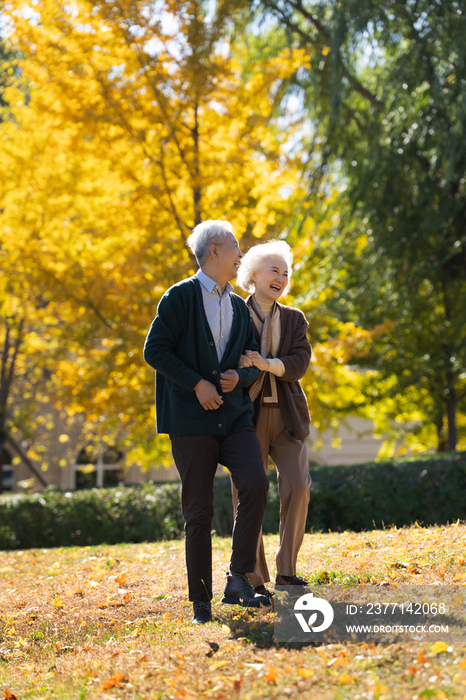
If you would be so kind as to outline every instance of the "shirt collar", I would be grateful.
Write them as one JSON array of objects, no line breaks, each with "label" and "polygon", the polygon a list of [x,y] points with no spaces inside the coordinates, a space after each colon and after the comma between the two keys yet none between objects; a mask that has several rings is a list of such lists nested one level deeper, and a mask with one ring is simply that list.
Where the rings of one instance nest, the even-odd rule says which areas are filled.
[{"label": "shirt collar", "polygon": [[[195,275],[204,288],[210,293],[212,293],[215,291],[221,296],[222,296],[220,288],[218,284],[204,273],[200,268]],[[229,293],[234,289],[230,282],[226,282],[225,294]]]}]

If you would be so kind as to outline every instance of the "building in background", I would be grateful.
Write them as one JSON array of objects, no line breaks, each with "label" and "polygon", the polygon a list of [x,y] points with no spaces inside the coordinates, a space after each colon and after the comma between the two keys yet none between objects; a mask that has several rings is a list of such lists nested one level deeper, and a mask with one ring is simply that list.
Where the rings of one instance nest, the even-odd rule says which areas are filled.
[{"label": "building in background", "polygon": [[[65,490],[72,490],[86,488],[115,486],[122,483],[129,484],[179,480],[178,473],[173,463],[168,469],[163,467],[150,469],[146,471],[134,466],[127,468],[123,452],[114,447],[102,446],[96,450],[89,448],[81,449],[77,446],[79,435],[70,436],[71,445],[67,444],[67,452],[73,451],[73,442],[75,446],[76,459],[66,466],[60,466],[60,460],[63,455],[64,446],[58,440],[59,432],[64,430],[58,419],[55,430],[57,439],[52,440],[46,459],[49,464],[47,471],[40,471],[40,465],[29,463],[11,448],[5,449],[2,456],[3,493],[22,492],[25,487],[40,490],[50,485]],[[360,463],[375,460],[383,440],[374,438],[372,424],[359,418],[349,418],[346,425],[340,425],[337,439],[331,430],[319,436],[312,426],[309,438],[309,459],[312,470],[312,465],[334,465]],[[15,464],[15,457],[21,460]],[[217,473],[222,475],[222,467]]]}]

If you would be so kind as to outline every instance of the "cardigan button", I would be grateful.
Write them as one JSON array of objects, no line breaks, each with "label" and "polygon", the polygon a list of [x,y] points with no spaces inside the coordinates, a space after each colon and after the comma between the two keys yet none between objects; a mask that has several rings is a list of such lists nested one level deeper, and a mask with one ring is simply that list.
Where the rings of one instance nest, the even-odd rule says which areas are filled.
[{"label": "cardigan button", "polygon": [[209,347],[210,345],[212,347],[214,344],[211,340],[209,343]]},{"label": "cardigan button", "polygon": [[212,374],[215,375],[217,375],[217,370],[213,370]]},{"label": "cardigan button", "polygon": [[220,429],[224,426],[220,423],[218,425],[219,430]]},{"label": "cardigan button", "polygon": [[285,406],[283,406],[281,410],[282,410],[283,413],[286,413],[287,411],[287,407]]}]

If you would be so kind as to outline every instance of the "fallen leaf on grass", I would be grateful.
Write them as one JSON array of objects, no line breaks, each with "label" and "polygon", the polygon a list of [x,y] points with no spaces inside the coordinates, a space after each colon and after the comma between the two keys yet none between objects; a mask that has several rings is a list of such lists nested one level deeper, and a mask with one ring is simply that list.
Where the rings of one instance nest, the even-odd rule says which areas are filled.
[{"label": "fallen leaf on grass", "polygon": [[57,597],[55,597],[53,601],[53,604],[56,609],[60,609],[64,607],[64,604],[61,598]]},{"label": "fallen leaf on grass", "polygon": [[233,683],[233,688],[235,692],[239,692],[240,688],[241,689],[243,681],[241,680],[243,679],[235,679]]},{"label": "fallen leaf on grass", "polygon": [[448,650],[448,644],[444,642],[438,641],[433,644],[431,649],[431,653],[433,654],[437,654]]},{"label": "fallen leaf on grass", "polygon": [[338,682],[341,684],[353,684],[354,682],[351,678],[347,673],[342,673],[338,679]]},{"label": "fallen leaf on grass", "polygon": [[406,671],[406,676],[410,676],[413,677],[418,671],[422,670],[417,667],[411,666]]},{"label": "fallen leaf on grass", "polygon": [[327,665],[336,667],[345,665],[348,661],[348,659],[343,657],[336,657],[329,661]]},{"label": "fallen leaf on grass", "polygon": [[466,668],[466,659],[458,663],[458,668],[462,668],[462,669]]},{"label": "fallen leaf on grass", "polygon": [[221,630],[226,634],[230,634],[231,632],[230,628],[226,625],[222,625]]},{"label": "fallen leaf on grass", "polygon": [[120,688],[124,684],[129,682],[129,678],[119,672],[105,681],[102,682],[102,687],[105,689],[110,689],[116,687]]},{"label": "fallen leaf on grass", "polygon": [[278,676],[278,669],[271,664],[269,666],[269,670],[267,676],[265,676],[265,680],[268,682],[275,682]]},{"label": "fallen leaf on grass", "polygon": [[302,667],[298,669],[298,674],[302,677],[306,679],[312,677],[315,673],[316,672],[312,669],[306,669]]},{"label": "fallen leaf on grass", "polygon": [[119,584],[121,587],[125,586],[126,573],[123,573],[115,577],[115,582]]},{"label": "fallen leaf on grass", "polygon": [[423,664],[427,662],[427,660],[424,655],[424,650],[420,650],[418,654],[417,660],[416,663],[421,664]]},{"label": "fallen leaf on grass", "polygon": [[229,662],[225,660],[224,661],[220,661],[210,664],[209,669],[211,671],[215,670],[219,668],[228,664]]},{"label": "fallen leaf on grass", "polygon": [[92,588],[98,587],[100,584],[100,583],[95,581],[91,579],[87,581],[87,585],[91,587]]},{"label": "fallen leaf on grass", "polygon": [[186,691],[180,690],[181,691],[177,691],[175,695],[174,700],[196,700],[196,698]]},{"label": "fallen leaf on grass", "polygon": [[12,694],[9,690],[6,690],[5,693],[5,698],[9,700],[19,700],[19,698],[17,696]]}]

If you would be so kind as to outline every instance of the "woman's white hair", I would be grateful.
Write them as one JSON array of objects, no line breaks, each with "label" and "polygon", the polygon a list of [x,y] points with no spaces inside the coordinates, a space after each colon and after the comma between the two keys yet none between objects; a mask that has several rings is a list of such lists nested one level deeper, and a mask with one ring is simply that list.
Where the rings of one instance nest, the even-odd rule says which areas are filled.
[{"label": "woman's white hair", "polygon": [[252,275],[260,270],[269,256],[277,256],[283,259],[286,263],[288,267],[288,283],[282,294],[287,294],[290,288],[290,280],[292,272],[293,256],[291,247],[284,240],[273,240],[265,243],[262,243],[250,248],[242,259],[236,282],[238,286],[248,292],[253,293],[255,289],[255,284]]},{"label": "woman's white hair", "polygon": [[197,225],[193,230],[187,241],[187,245],[195,255],[197,261],[200,266],[208,259],[211,245],[220,243],[225,239],[227,232],[232,232],[233,228],[230,222],[221,220],[207,220]]}]

